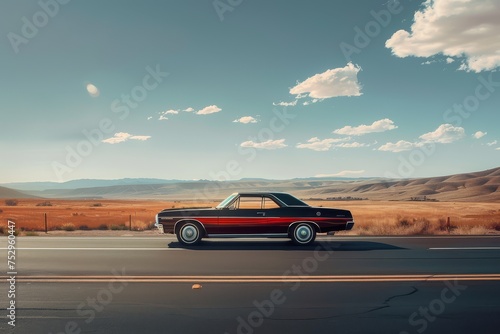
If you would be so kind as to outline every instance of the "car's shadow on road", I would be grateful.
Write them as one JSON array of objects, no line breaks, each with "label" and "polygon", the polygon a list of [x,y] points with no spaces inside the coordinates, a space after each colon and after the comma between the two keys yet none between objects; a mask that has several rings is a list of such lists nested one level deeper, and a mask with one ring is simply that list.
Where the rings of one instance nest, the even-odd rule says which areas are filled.
[{"label": "car's shadow on road", "polygon": [[385,250],[401,250],[406,249],[401,247],[385,243],[365,241],[317,241],[310,245],[306,246],[298,246],[289,241],[222,241],[202,240],[200,243],[194,246],[187,246],[177,242],[172,242],[168,244],[168,248],[178,249],[201,250],[211,251],[218,250],[248,250],[257,251],[261,250],[298,251],[362,251]]}]

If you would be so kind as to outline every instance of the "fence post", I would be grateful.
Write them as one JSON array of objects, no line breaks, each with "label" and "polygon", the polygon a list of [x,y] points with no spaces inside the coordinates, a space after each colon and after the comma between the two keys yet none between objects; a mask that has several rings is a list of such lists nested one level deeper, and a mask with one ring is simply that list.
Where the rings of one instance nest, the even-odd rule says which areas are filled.
[{"label": "fence post", "polygon": [[48,231],[48,224],[47,217],[47,213],[44,213],[44,222],[45,232],[47,235]]},{"label": "fence post", "polygon": [[130,213],[129,218],[129,231],[133,230],[132,229],[132,216]]},{"label": "fence post", "polygon": [[450,233],[451,227],[450,221],[450,217],[447,217],[447,223],[446,225],[448,233]]}]

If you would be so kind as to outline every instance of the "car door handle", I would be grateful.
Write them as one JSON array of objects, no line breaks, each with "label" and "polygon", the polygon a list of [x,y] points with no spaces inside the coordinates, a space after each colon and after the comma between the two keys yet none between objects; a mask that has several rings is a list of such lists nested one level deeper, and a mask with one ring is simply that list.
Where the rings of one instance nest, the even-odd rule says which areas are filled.
[{"label": "car door handle", "polygon": [[265,212],[257,212],[258,216],[259,215],[265,216]]}]

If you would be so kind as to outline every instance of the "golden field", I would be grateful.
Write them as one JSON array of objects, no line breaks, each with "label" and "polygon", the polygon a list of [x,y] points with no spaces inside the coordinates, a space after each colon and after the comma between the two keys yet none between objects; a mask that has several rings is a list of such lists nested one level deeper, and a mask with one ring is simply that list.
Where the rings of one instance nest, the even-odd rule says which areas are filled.
[{"label": "golden field", "polygon": [[[334,207],[351,210],[356,224],[352,231],[342,234],[377,235],[447,234],[479,234],[500,233],[500,206],[496,203],[470,202],[429,202],[395,201],[362,201],[307,201],[313,206]],[[165,208],[210,207],[217,205],[218,201],[197,202],[183,201],[105,200],[59,200],[19,199],[16,206],[6,206],[4,201],[0,202],[0,228],[6,229],[8,219],[15,221],[17,229],[24,231],[44,231],[44,214],[47,214],[48,230],[97,229],[128,229],[130,218],[133,230],[143,230],[151,228],[156,213]],[[451,226],[447,226],[447,217],[450,217]],[[51,206],[40,206],[43,203]]]}]

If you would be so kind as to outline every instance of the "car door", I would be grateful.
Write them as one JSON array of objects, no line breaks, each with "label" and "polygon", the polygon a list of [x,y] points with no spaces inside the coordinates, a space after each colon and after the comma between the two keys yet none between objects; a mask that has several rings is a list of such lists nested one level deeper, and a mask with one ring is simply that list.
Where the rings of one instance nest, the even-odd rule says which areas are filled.
[{"label": "car door", "polygon": [[219,231],[224,234],[255,234],[268,233],[266,227],[267,218],[265,209],[263,209],[263,195],[240,195],[230,207],[220,211],[219,220]]}]

